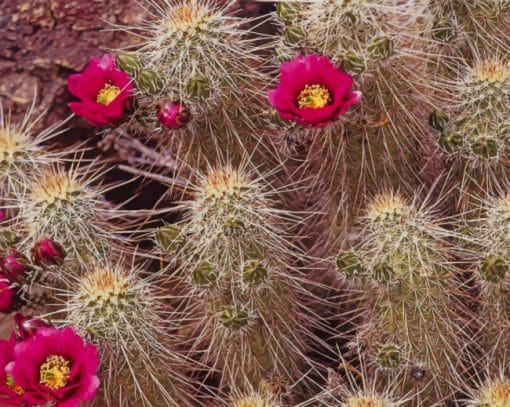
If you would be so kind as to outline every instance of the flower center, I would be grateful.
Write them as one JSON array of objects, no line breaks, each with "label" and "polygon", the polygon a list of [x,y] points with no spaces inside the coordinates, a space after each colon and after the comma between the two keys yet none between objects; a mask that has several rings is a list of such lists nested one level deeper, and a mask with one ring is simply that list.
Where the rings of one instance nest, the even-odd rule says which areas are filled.
[{"label": "flower center", "polygon": [[98,92],[96,100],[98,104],[109,105],[119,94],[121,92],[119,87],[110,83],[106,83],[104,87]]},{"label": "flower center", "polygon": [[298,97],[298,102],[299,108],[311,108],[316,109],[321,108],[327,105],[331,100],[331,96],[329,90],[325,87],[321,85],[317,84],[307,85],[300,93]]},{"label": "flower center", "polygon": [[14,392],[19,395],[22,395],[26,392],[20,386],[15,383],[14,379],[11,375],[7,375],[6,378],[6,385]]},{"label": "flower center", "polygon": [[40,383],[54,390],[60,389],[64,387],[69,383],[70,377],[70,362],[63,357],[55,355],[50,355],[46,360],[40,367]]}]

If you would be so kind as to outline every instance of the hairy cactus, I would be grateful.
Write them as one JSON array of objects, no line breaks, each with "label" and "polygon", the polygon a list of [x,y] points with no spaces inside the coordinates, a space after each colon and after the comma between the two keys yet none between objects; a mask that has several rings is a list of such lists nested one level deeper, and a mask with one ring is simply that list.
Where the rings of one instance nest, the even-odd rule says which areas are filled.
[{"label": "hairy cactus", "polygon": [[[373,2],[369,1],[322,0],[317,2],[280,3],[278,11],[286,31],[290,29],[300,30],[303,39],[287,45],[290,54],[302,51],[325,55],[354,78],[354,89],[361,92],[363,96],[360,106],[352,110],[341,122],[322,129],[300,129],[286,125],[282,130],[284,140],[299,140],[305,152],[301,171],[311,178],[311,197],[320,196],[323,203],[322,211],[336,209],[332,215],[345,224],[363,201],[366,191],[371,192],[375,184],[398,185],[411,190],[412,179],[416,179],[416,170],[412,163],[417,161],[420,149],[430,144],[431,138],[423,111],[424,106],[433,106],[427,88],[431,73],[427,56],[428,49],[432,46],[421,34],[427,28],[427,15],[424,11],[424,5],[417,1],[406,1],[396,4],[392,1]],[[332,201],[325,198],[333,195]]]},{"label": "hairy cactus", "polygon": [[265,378],[273,376],[287,380],[297,379],[311,367],[305,354],[308,339],[312,338],[303,307],[303,299],[308,295],[301,285],[299,274],[290,266],[294,249],[287,241],[287,226],[293,215],[275,207],[275,192],[265,185],[262,177],[247,169],[224,166],[210,169],[207,174],[197,174],[197,184],[193,188],[193,200],[183,202],[181,208],[187,210],[182,221],[174,227],[164,227],[157,232],[158,241],[164,254],[173,254],[180,264],[175,276],[183,287],[183,295],[188,296],[186,311],[193,322],[187,330],[190,338],[195,338],[194,348],[202,351],[202,361],[221,371],[221,384],[241,390],[258,386]]},{"label": "hairy cactus", "polygon": [[64,307],[59,307],[57,314],[66,324],[70,324],[83,333],[88,335],[99,348],[104,384],[102,395],[97,399],[97,405],[118,406],[178,406],[184,403],[197,402],[190,380],[184,373],[189,366],[184,357],[171,349],[175,339],[172,335],[175,321],[166,299],[165,289],[155,276],[143,277],[141,271],[133,266],[125,266],[121,260],[116,265],[107,261],[89,265],[82,277],[75,279],[75,287],[63,296]]},{"label": "hairy cactus", "polygon": [[[153,2],[149,5],[150,19],[137,27],[127,27],[129,31],[144,39],[133,52],[119,55],[118,63],[131,74],[140,92],[137,98],[138,110],[127,129],[150,136],[159,142],[159,149],[171,151],[179,161],[199,167],[204,157],[213,162],[229,151],[231,160],[241,151],[251,151],[258,141],[253,132],[260,124],[258,117],[264,108],[265,95],[261,92],[267,82],[262,67],[265,63],[260,54],[270,48],[269,36],[250,30],[248,26],[259,26],[265,22],[261,19],[240,18],[233,14],[231,1],[224,4],[203,0],[166,0],[160,3]],[[168,120],[181,113],[166,111],[170,102],[180,106],[181,110],[185,111],[185,120]]]},{"label": "hairy cactus", "polygon": [[500,53],[492,56],[478,55],[472,65],[462,67],[456,77],[439,78],[438,82],[445,90],[443,112],[433,112],[430,121],[434,128],[440,131],[439,144],[451,165],[451,180],[459,181],[458,195],[459,207],[463,210],[473,210],[475,196],[482,198],[495,194],[508,185],[507,167],[508,153],[507,141],[510,123],[506,113],[510,99],[510,67],[507,55]]},{"label": "hairy cactus", "polygon": [[4,199],[11,196],[12,200],[16,195],[23,196],[31,179],[44,167],[53,162],[57,162],[63,153],[51,152],[46,150],[43,144],[65,131],[61,129],[63,123],[59,123],[33,135],[34,130],[42,116],[34,117],[33,112],[35,105],[35,97],[21,124],[12,123],[9,115],[4,112],[0,103],[0,170],[2,174],[0,181],[0,198]]},{"label": "hairy cactus", "polygon": [[[414,387],[423,388],[417,394],[417,399],[426,404],[448,396],[456,379],[461,346],[466,337],[466,328],[462,322],[459,283],[453,263],[453,252],[448,240],[452,233],[439,225],[427,208],[406,200],[397,194],[387,192],[375,197],[369,205],[364,220],[364,227],[359,244],[355,249],[363,266],[363,270],[355,275],[368,292],[367,302],[366,321],[357,336],[362,350],[368,360],[367,367],[385,373],[388,379],[400,384],[403,395]],[[339,259],[346,259],[345,254],[341,254]],[[388,384],[381,377],[380,382]]]}]

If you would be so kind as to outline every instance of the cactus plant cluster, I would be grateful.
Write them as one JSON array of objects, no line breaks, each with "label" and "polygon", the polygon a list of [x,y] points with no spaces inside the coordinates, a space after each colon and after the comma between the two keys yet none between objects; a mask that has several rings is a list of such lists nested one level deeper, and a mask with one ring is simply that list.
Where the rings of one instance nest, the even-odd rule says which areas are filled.
[{"label": "cactus plant cluster", "polygon": [[[18,122],[2,107],[0,116],[0,312],[13,327],[0,343],[0,406],[208,406],[253,407],[330,406],[355,407],[510,407],[510,194],[508,174],[510,83],[510,3],[506,0],[347,0],[277,1],[256,17],[243,17],[234,1],[196,0],[145,1],[138,25],[111,27],[138,40],[131,45],[91,59],[85,68],[67,79],[73,116],[43,130],[36,97],[26,116]],[[98,145],[63,143],[69,127],[83,120],[95,128]],[[109,175],[113,168],[126,180],[115,183]],[[133,192],[127,201],[118,198],[122,189]],[[149,196],[156,183],[158,196]]]}]

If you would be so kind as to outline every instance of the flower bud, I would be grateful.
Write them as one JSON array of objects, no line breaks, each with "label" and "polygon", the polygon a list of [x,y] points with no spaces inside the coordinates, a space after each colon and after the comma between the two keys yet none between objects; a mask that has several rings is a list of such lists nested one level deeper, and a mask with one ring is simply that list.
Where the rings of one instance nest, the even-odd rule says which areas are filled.
[{"label": "flower bud", "polygon": [[445,16],[437,16],[433,24],[432,31],[432,36],[435,40],[446,43],[450,42],[457,35],[457,31],[455,21],[451,17]]},{"label": "flower bud", "polygon": [[393,43],[391,39],[387,37],[374,37],[369,44],[367,49],[370,55],[377,58],[386,59],[392,54],[393,50]]},{"label": "flower bud", "polygon": [[164,85],[163,81],[155,71],[148,69],[143,69],[138,72],[136,76],[136,81],[139,88],[145,92],[152,95],[159,93],[162,89]]},{"label": "flower bud", "polygon": [[186,83],[186,91],[189,96],[197,98],[201,98],[206,99],[211,96],[211,90],[209,82],[206,77],[200,76],[194,76]]},{"label": "flower bud", "polygon": [[5,256],[1,259],[1,264],[3,272],[7,278],[11,281],[18,282],[21,277],[29,270],[29,260],[21,253],[14,249],[7,249]]},{"label": "flower bud", "polygon": [[392,278],[394,274],[393,266],[392,268],[388,263],[384,262],[380,262],[375,265],[375,266],[373,270],[373,278],[376,282],[383,283],[388,283]]},{"label": "flower bud", "polygon": [[34,245],[32,249],[32,258],[34,263],[40,266],[45,265],[53,265],[61,263],[66,256],[64,248],[58,243],[50,239],[43,239]]},{"label": "flower bud", "polygon": [[449,123],[450,121],[449,117],[446,113],[436,110],[434,110],[429,116],[429,122],[430,126],[436,130],[441,131],[443,131]]},{"label": "flower bud", "polygon": [[132,75],[134,75],[140,67],[141,67],[142,63],[138,55],[134,53],[121,53],[116,56],[116,62],[118,67]]},{"label": "flower bud", "polygon": [[185,238],[180,229],[176,227],[170,225],[166,225],[161,227],[156,231],[155,238],[158,245],[160,249],[164,252],[172,253],[177,251],[184,246],[185,242]]},{"label": "flower bud", "polygon": [[276,10],[279,17],[284,23],[291,23],[295,19],[302,8],[301,4],[297,2],[278,2],[277,5]]},{"label": "flower bud", "polygon": [[493,283],[498,283],[502,281],[505,277],[508,271],[508,266],[506,262],[501,258],[495,255],[489,255],[481,261],[479,269],[480,274],[484,280]]},{"label": "flower bud", "polygon": [[0,221],[1,223],[4,219],[5,221],[6,215],[4,210],[0,208]]},{"label": "flower bud", "polygon": [[157,114],[157,118],[164,127],[173,129],[177,129],[181,128],[185,126],[190,122],[191,118],[191,113],[188,107],[184,104],[179,101],[172,102],[168,100],[159,104]]},{"label": "flower bud", "polygon": [[349,50],[345,55],[342,60],[341,64],[343,69],[357,74],[362,73],[366,68],[366,64],[365,59],[361,56],[357,55],[353,50]]},{"label": "flower bud", "polygon": [[267,269],[263,266],[261,262],[257,260],[251,260],[246,262],[243,268],[243,281],[248,284],[254,285],[258,285],[262,283],[267,277],[268,273]]},{"label": "flower bud", "polygon": [[438,143],[443,150],[449,153],[453,153],[461,148],[463,144],[463,138],[461,134],[457,132],[450,132],[446,133],[443,133],[440,135]]},{"label": "flower bud", "polygon": [[220,320],[224,326],[228,328],[237,330],[242,328],[246,326],[249,321],[249,317],[247,311],[239,307],[229,306],[224,309],[220,315]]},{"label": "flower bud", "polygon": [[192,275],[192,280],[195,285],[203,287],[207,287],[213,285],[216,281],[218,277],[218,273],[216,269],[208,262],[200,262],[195,268]]},{"label": "flower bud", "polygon": [[386,344],[386,345],[381,346],[378,352],[377,357],[377,361],[381,367],[386,368],[395,368],[400,364],[401,360],[401,351],[397,346],[393,345]]},{"label": "flower bud", "polygon": [[336,263],[337,269],[349,277],[352,277],[361,274],[363,269],[360,261],[354,253],[350,252],[341,253],[337,256]]},{"label": "flower bud", "polygon": [[498,146],[496,140],[489,138],[481,138],[473,142],[471,146],[473,153],[482,158],[488,159],[496,156],[498,152]]},{"label": "flower bud", "polygon": [[298,26],[289,26],[285,28],[284,33],[284,37],[286,42],[290,44],[296,44],[300,42],[305,38],[305,34],[302,28]]},{"label": "flower bud", "polygon": [[18,335],[20,340],[24,340],[29,338],[33,336],[37,331],[40,328],[50,327],[51,325],[44,321],[40,319],[31,319],[17,312],[14,316],[14,320],[18,328]]},{"label": "flower bud", "polygon": [[271,122],[272,123],[279,127],[285,127],[289,126],[289,122],[281,117],[276,109],[271,109],[269,112],[269,118]]},{"label": "flower bud", "polygon": [[12,309],[15,300],[16,292],[8,278],[2,274],[0,274],[0,313],[9,313]]}]

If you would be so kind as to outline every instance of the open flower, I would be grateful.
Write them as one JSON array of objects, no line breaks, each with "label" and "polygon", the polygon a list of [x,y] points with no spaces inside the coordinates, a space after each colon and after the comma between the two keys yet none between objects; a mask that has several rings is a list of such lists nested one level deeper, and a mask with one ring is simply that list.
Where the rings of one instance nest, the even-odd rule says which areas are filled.
[{"label": "open flower", "polygon": [[99,365],[96,348],[92,345],[86,345],[82,339],[72,328],[68,327],[63,329],[51,328],[39,328],[34,335],[23,341],[16,344],[14,351],[14,361],[7,366],[6,372],[10,374],[15,383],[24,390],[24,400],[30,405],[44,405],[50,401],[60,407],[78,407],[81,402],[93,399],[99,385],[99,380],[96,374]]},{"label": "open flower", "polygon": [[7,277],[0,273],[0,313],[7,313],[11,311],[14,301],[16,294],[16,290],[12,286],[12,284]]},{"label": "open flower", "polygon": [[9,340],[0,340],[0,405],[8,405],[19,406],[23,405],[23,400],[24,390],[16,384],[14,380],[6,371],[7,366],[14,360],[14,348],[17,342],[14,334],[12,334]]},{"label": "open flower", "polygon": [[295,121],[307,127],[323,127],[331,123],[347,111],[349,107],[360,102],[362,93],[352,90],[353,79],[348,74],[333,65],[327,57],[312,54],[304,56],[299,56],[288,62],[283,63],[280,67],[280,81],[276,89],[270,90],[268,94],[269,101],[283,119]]},{"label": "open flower", "polygon": [[132,93],[134,88],[131,83],[131,79],[128,73],[118,69],[115,62],[115,58],[111,55],[105,54],[101,59],[93,58],[82,73],[71,75],[68,80],[68,90],[81,101],[77,102],[71,102],[69,105],[73,113],[84,118],[92,125],[109,125],[119,120],[123,115],[125,109],[129,107],[131,103]]}]

